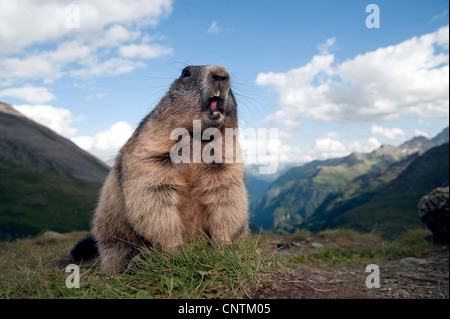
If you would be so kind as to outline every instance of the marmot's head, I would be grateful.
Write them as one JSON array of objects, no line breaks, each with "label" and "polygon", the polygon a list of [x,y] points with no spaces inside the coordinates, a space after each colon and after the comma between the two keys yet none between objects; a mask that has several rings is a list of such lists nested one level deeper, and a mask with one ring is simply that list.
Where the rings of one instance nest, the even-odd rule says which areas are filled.
[{"label": "marmot's head", "polygon": [[[176,107],[180,109],[171,111],[183,117],[183,119],[177,123],[189,121],[191,127],[193,120],[202,120],[202,128],[213,127],[219,128],[225,125],[226,127],[237,126],[237,105],[231,89],[229,72],[223,67],[215,65],[207,66],[188,66],[183,69],[179,78],[174,81],[166,97],[169,98],[171,108]],[[189,124],[182,126],[188,128]]]}]

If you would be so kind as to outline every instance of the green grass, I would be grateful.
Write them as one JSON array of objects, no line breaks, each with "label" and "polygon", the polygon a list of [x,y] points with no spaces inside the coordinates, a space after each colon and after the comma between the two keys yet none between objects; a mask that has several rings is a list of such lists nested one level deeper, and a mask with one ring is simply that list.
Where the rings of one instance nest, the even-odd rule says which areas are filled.
[{"label": "green grass", "polygon": [[63,260],[69,253],[68,248],[73,246],[75,240],[52,241],[40,242],[35,238],[0,244],[0,251],[6,258],[0,262],[0,298],[123,298],[127,299],[144,298],[240,298],[246,295],[249,289],[258,285],[277,266],[274,260],[274,251],[270,250],[264,236],[252,235],[244,241],[235,243],[228,247],[219,247],[205,240],[198,240],[187,244],[179,251],[169,255],[154,249],[147,248],[142,251],[142,262],[136,264],[134,270],[114,275],[105,276],[99,272],[97,265],[81,267],[80,288],[66,288],[65,279],[69,274],[64,271],[66,264],[59,262],[59,268],[48,266],[49,260]]},{"label": "green grass", "polygon": [[324,231],[316,235],[303,231],[298,232],[289,240],[303,240],[309,237],[325,244],[323,249],[300,253],[294,250],[288,254],[277,254],[273,241],[277,238],[270,234],[252,234],[245,240],[226,247],[220,247],[206,240],[196,240],[188,243],[179,251],[169,254],[150,248],[143,249],[141,260],[135,263],[132,269],[115,275],[104,275],[99,271],[98,263],[81,265],[80,288],[67,288],[65,283],[69,273],[65,273],[65,267],[72,262],[68,258],[70,250],[83,235],[79,235],[71,239],[55,240],[45,240],[38,238],[17,240],[13,242],[0,242],[0,299],[9,298],[58,298],[107,299],[111,298],[132,299],[144,298],[149,299],[174,298],[204,299],[217,298],[242,298],[247,296],[262,283],[269,283],[274,272],[287,272],[304,267],[310,267],[314,269],[349,268],[412,256],[418,257],[425,252],[435,249],[434,245],[428,242],[423,238],[430,233],[421,229],[408,231],[395,241],[386,241],[375,235],[360,234],[353,230],[339,229]]},{"label": "green grass", "polygon": [[52,230],[60,232],[67,232],[73,230],[87,230],[96,204],[101,185],[93,183],[85,182],[62,176],[51,170],[22,165],[6,168],[0,167],[0,239],[21,237],[29,235],[36,235],[44,230]]},{"label": "green grass", "polygon": [[330,237],[334,237],[338,236],[342,237],[351,238],[349,239],[360,237],[362,238],[366,236],[364,235],[363,235],[352,229],[344,229],[339,228],[335,229],[330,229],[319,232],[318,235],[320,237],[326,238]]},{"label": "green grass", "polygon": [[416,229],[408,230],[396,240],[387,241],[377,236],[370,234],[361,234],[353,230],[341,229],[324,231],[318,234],[318,238],[327,239],[329,243],[322,250],[308,254],[303,254],[297,253],[284,256],[283,264],[290,266],[299,266],[304,265],[322,268],[333,267],[337,267],[367,264],[382,260],[387,260],[395,258],[402,258],[411,256],[416,257],[427,251],[437,248],[433,244],[423,238],[432,233],[427,230],[421,229]]},{"label": "green grass", "polygon": [[294,233],[287,236],[288,239],[296,241],[302,241],[311,236],[312,235],[309,231],[302,229],[298,230],[297,229]]},{"label": "green grass", "polygon": [[[254,236],[241,243],[237,243],[229,247],[220,247],[207,241],[194,241],[186,245],[181,251],[169,256],[154,249],[143,250],[143,263],[139,265],[136,273],[129,276],[129,286],[135,289],[137,294],[146,297],[158,296],[172,298],[206,298],[239,297],[246,293],[247,288],[255,285],[262,279],[261,275],[276,265],[272,260],[273,254],[267,250],[269,246],[261,244],[261,238]],[[151,289],[143,293],[138,289],[146,283],[152,283]]]}]

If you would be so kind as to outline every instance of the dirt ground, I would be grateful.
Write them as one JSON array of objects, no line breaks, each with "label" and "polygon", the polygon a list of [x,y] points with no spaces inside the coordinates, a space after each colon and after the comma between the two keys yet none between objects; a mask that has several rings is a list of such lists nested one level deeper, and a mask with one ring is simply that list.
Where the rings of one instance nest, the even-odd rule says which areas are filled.
[{"label": "dirt ground", "polygon": [[[366,272],[365,266],[354,265],[333,269],[328,267],[324,270],[301,265],[289,271],[280,271],[271,276],[270,280],[264,283],[250,293],[248,297],[252,299],[449,299],[449,247],[447,245],[426,253],[417,258],[410,257],[387,261],[379,264],[379,288],[366,288],[366,279],[372,272]],[[285,250],[280,250],[281,253],[289,253],[289,250],[301,249],[297,243],[295,246]]]},{"label": "dirt ground", "polygon": [[[379,288],[370,288],[366,287],[366,279],[371,273],[366,271],[366,265],[356,264],[347,264],[341,267],[319,267],[314,264],[310,266],[300,264],[271,273],[265,281],[256,288],[249,290],[244,298],[249,299],[449,299],[449,244],[440,246],[417,257],[411,257],[391,259],[384,261],[376,261],[379,268]],[[322,240],[315,238],[305,241],[291,241],[280,238],[273,240],[271,244],[278,255],[298,253],[306,255],[316,252],[337,241],[341,244],[356,247],[362,247],[373,244],[369,239],[355,241],[350,238],[343,238]],[[61,267],[71,260],[57,260],[46,266]]]}]

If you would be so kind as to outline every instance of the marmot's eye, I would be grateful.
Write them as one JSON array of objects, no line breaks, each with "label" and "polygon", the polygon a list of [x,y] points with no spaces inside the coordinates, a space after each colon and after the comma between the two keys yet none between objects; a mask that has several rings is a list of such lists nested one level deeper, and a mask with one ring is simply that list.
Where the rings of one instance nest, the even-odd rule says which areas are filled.
[{"label": "marmot's eye", "polygon": [[182,77],[187,77],[191,76],[191,71],[190,73],[189,69],[184,69],[182,72]]}]

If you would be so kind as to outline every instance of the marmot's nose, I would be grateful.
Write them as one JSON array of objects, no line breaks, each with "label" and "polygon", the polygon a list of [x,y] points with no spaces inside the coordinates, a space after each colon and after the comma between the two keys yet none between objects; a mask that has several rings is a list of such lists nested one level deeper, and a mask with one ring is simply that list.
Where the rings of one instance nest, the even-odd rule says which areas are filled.
[{"label": "marmot's nose", "polygon": [[226,82],[230,80],[229,72],[223,67],[219,66],[211,66],[210,71],[211,76],[214,81],[219,82]]}]

